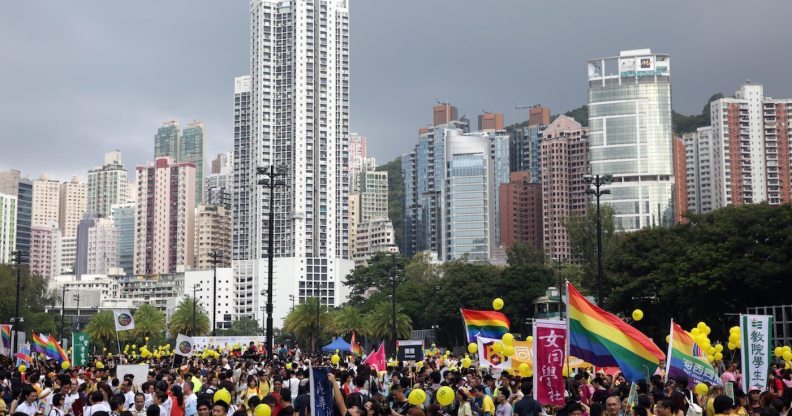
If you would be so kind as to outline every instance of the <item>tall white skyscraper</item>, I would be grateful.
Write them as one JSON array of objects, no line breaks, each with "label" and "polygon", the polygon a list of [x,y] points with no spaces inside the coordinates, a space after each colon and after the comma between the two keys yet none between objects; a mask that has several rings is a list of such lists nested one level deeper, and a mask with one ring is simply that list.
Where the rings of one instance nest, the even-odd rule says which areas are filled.
[{"label": "tall white skyscraper", "polygon": [[97,214],[103,217],[110,217],[112,213],[112,205],[126,203],[130,197],[128,193],[130,189],[127,172],[121,160],[121,152],[117,150],[105,153],[103,166],[89,170],[88,175],[87,202],[87,212]]},{"label": "tall white skyscraper", "polygon": [[[346,0],[252,0],[251,5],[251,103],[249,148],[245,150],[250,157],[248,167],[239,162],[247,156],[237,154],[245,138],[235,137],[235,183],[234,198],[239,198],[240,206],[235,206],[235,229],[247,220],[247,238],[235,235],[235,276],[238,286],[235,313],[239,316],[257,317],[263,299],[260,292],[266,288],[268,236],[267,214],[272,205],[275,214],[274,233],[275,279],[273,288],[275,325],[279,326],[291,306],[289,294],[300,302],[318,296],[322,304],[338,306],[346,300],[342,280],[353,265],[348,253],[348,207],[349,41],[349,12]],[[256,185],[255,168],[270,166],[281,168],[286,186],[278,188],[270,205],[268,187]],[[249,193],[242,197],[237,191]]]}]

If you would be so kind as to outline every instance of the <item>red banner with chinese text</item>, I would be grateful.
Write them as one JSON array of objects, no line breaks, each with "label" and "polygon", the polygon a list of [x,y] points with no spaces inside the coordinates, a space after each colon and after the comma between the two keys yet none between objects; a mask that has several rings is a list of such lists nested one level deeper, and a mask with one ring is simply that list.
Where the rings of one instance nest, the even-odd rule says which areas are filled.
[{"label": "red banner with chinese text", "polygon": [[557,405],[565,405],[564,392],[565,387],[562,373],[566,358],[565,353],[567,338],[567,330],[565,321],[551,320],[542,320],[538,319],[534,321],[533,331],[534,343],[533,350],[534,366],[533,389],[535,397],[542,405],[552,404]]}]

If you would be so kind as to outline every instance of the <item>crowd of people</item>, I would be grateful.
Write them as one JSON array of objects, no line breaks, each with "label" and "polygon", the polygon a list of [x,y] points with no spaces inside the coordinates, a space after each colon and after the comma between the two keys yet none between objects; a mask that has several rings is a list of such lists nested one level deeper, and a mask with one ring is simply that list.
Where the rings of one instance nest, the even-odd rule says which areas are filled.
[{"label": "crowd of people", "polygon": [[[146,360],[150,370],[143,381],[130,374],[119,374],[117,364],[129,364],[124,357],[96,357],[85,366],[63,369],[57,362],[40,360],[23,366],[0,365],[0,416],[272,416],[311,416],[309,366],[331,368],[328,379],[333,391],[335,414],[339,416],[540,416],[550,414],[565,416],[716,416],[725,415],[754,416],[786,416],[792,394],[792,372],[772,366],[768,391],[740,391],[740,370],[733,364],[720,369],[723,384],[734,383],[728,397],[722,386],[712,386],[704,396],[688,389],[688,379],[666,379],[660,374],[636,382],[635,392],[631,395],[631,384],[620,374],[612,375],[581,368],[565,379],[565,405],[548,406],[534,399],[531,378],[489,368],[478,368],[475,362],[466,368],[459,356],[437,354],[418,363],[398,363],[380,371],[362,363],[362,357],[348,356],[333,365],[331,356],[302,354],[298,349],[278,348],[272,358],[261,354],[252,344],[246,351],[228,352],[218,358],[174,357]],[[449,387],[455,396],[454,400],[438,400],[438,390]],[[419,404],[408,398],[417,388],[425,392],[425,400]]]}]

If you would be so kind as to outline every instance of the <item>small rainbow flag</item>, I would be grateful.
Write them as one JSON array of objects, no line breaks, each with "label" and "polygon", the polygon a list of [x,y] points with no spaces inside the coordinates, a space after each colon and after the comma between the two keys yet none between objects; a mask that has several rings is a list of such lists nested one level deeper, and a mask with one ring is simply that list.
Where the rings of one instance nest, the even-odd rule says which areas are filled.
[{"label": "small rainbow flag", "polygon": [[567,315],[569,335],[569,354],[597,366],[610,367],[618,366],[627,380],[634,381],[643,379],[648,381],[649,375],[653,374],[665,356],[650,338],[626,323],[621,319],[591,303],[571,285],[567,282]]},{"label": "small rainbow flag", "polygon": [[49,337],[33,332],[32,334],[31,347],[31,353],[38,353],[48,355],[47,352],[49,341]]},{"label": "small rainbow flag", "polygon": [[47,356],[58,362],[68,361],[68,356],[57,341],[53,335],[49,335],[48,346],[47,350],[48,352]]},{"label": "small rainbow flag", "polygon": [[353,330],[350,343],[351,347],[351,353],[356,356],[361,356],[361,350],[360,346],[356,343],[355,334]]},{"label": "small rainbow flag", "polygon": [[494,338],[499,339],[510,330],[510,321],[503,313],[495,311],[481,311],[477,310],[461,309],[462,316],[465,326],[467,334],[468,342],[476,342],[478,335],[487,338]]},{"label": "small rainbow flag", "polygon": [[11,346],[11,336],[12,324],[0,324],[0,337],[2,340],[2,344],[5,349],[10,350]]},{"label": "small rainbow flag", "polygon": [[710,363],[703,351],[687,332],[672,320],[669,340],[668,357],[666,368],[666,373],[668,378],[675,378],[682,375],[687,376],[688,382],[688,388],[692,388],[701,381],[713,385],[722,385],[721,380],[717,373]]}]

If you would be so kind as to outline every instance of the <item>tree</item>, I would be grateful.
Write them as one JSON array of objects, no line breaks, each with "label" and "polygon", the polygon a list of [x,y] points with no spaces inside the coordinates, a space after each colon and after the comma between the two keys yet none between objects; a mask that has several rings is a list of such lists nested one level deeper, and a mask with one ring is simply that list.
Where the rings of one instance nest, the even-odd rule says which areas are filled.
[{"label": "tree", "polygon": [[[47,280],[37,275],[31,275],[27,266],[23,265],[20,271],[20,281],[21,287],[19,305],[19,311],[24,320],[20,325],[20,331],[31,332],[31,331],[56,334],[55,322],[56,314],[44,312],[44,305],[52,305],[56,303],[54,297],[47,293]],[[15,266],[2,264],[0,268],[0,321],[8,323],[15,314],[17,270]]]},{"label": "tree", "polygon": [[294,333],[298,340],[303,341],[310,340],[311,350],[315,352],[323,328],[332,328],[333,320],[331,315],[326,307],[319,304],[319,298],[307,298],[306,301],[296,306],[287,316],[284,321],[283,331]]},{"label": "tree", "polygon": [[405,260],[403,256],[384,253],[376,253],[369,261],[367,267],[360,267],[353,270],[345,279],[344,285],[348,286],[350,290],[349,301],[351,305],[362,305],[365,301],[367,295],[374,291],[379,291],[387,289],[390,293],[392,282],[392,278],[395,277],[397,286],[404,278]]},{"label": "tree", "polygon": [[[392,335],[392,313],[393,311],[391,302],[384,301],[377,304],[372,311],[367,314],[365,318],[367,329],[367,333],[371,336],[378,338],[384,338],[391,339]],[[408,315],[402,312],[402,307],[397,304],[396,309],[396,336],[404,338],[410,337],[412,330],[412,320]]]},{"label": "tree", "polygon": [[135,327],[133,331],[134,336],[138,338],[157,336],[161,336],[165,329],[165,316],[159,309],[149,304],[142,304],[134,313],[134,321]]},{"label": "tree", "polygon": [[116,337],[115,324],[114,316],[112,311],[107,310],[96,313],[91,319],[85,328],[85,332],[87,332],[92,340],[103,346],[111,346]]},{"label": "tree", "polygon": [[333,327],[335,335],[347,335],[355,332],[358,334],[365,335],[365,323],[364,316],[361,312],[360,308],[350,306],[346,306],[338,310],[333,313]]},{"label": "tree", "polygon": [[574,119],[585,127],[587,127],[589,122],[588,117],[589,119],[589,113],[587,105],[583,105],[579,107],[569,111],[563,114]]},{"label": "tree", "polygon": [[506,251],[508,264],[511,266],[540,265],[545,262],[545,256],[544,251],[527,244],[517,242],[508,247],[507,252]]},{"label": "tree", "polygon": [[[188,334],[192,336],[208,335],[211,331],[211,325],[209,317],[207,313],[200,304],[195,302],[194,298],[185,297],[178,305],[169,323],[169,331],[174,337],[178,334]],[[195,309],[195,315],[192,314]],[[193,328],[193,321],[195,325]]]},{"label": "tree", "polygon": [[244,317],[232,322],[230,329],[218,329],[217,331],[218,335],[231,336],[249,336],[262,334],[263,330],[259,327],[258,323],[255,319],[248,317]]},{"label": "tree", "polygon": [[712,95],[700,114],[685,115],[672,111],[672,119],[673,131],[677,134],[681,134],[689,132],[695,132],[700,127],[709,126],[711,123],[711,114],[710,110],[711,102],[724,97],[722,93]]},{"label": "tree", "polygon": [[[585,215],[571,216],[565,221],[573,257],[579,262],[583,272],[581,283],[583,288],[593,292],[597,287],[598,282],[597,263],[597,240],[596,217],[596,208],[590,204]],[[614,250],[616,243],[613,209],[606,205],[601,205],[601,219],[603,254],[603,260],[607,258]],[[603,291],[609,292],[606,286]]]}]

